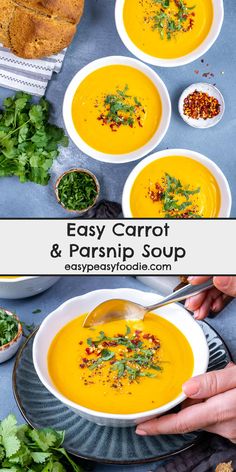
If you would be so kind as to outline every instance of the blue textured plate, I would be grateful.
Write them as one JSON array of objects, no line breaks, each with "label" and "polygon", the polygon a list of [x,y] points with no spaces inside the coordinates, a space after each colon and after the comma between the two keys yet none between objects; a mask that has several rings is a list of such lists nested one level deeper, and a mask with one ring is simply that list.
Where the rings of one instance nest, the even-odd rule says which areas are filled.
[{"label": "blue textured plate", "polygon": [[[183,435],[174,435],[150,437],[142,437],[135,435],[135,428],[113,428],[100,426],[81,418],[49,393],[39,380],[34,368],[32,358],[32,347],[35,331],[27,340],[19,352],[17,356],[13,373],[13,389],[16,401],[21,412],[27,422],[32,426],[38,428],[50,427],[60,430],[66,430],[64,445],[68,451],[78,457],[98,462],[118,464],[129,464],[150,462],[163,459],[189,448],[199,440],[201,433],[194,433]],[[219,335],[205,322],[200,322],[206,336],[210,352],[209,370],[223,369],[231,359],[227,349]]]}]

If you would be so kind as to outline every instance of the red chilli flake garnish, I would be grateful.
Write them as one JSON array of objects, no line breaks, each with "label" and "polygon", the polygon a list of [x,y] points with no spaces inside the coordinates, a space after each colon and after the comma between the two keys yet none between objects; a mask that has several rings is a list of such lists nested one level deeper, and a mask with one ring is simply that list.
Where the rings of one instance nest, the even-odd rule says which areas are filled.
[{"label": "red chilli flake garnish", "polygon": [[154,190],[150,188],[148,190],[148,194],[150,198],[153,202],[157,202],[161,200],[163,196],[164,190],[162,186],[157,182],[156,184],[155,182],[155,188]]},{"label": "red chilli flake garnish", "polygon": [[88,355],[90,355],[94,352],[95,348],[91,347],[87,347],[85,350]]},{"label": "red chilli flake garnish", "polygon": [[137,336],[141,334],[143,332],[140,330],[135,330],[135,335]]}]

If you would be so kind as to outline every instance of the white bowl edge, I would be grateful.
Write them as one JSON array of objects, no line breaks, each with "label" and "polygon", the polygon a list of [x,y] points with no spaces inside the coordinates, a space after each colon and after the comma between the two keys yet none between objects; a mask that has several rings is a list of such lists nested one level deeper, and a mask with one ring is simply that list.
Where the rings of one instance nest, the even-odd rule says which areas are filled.
[{"label": "white bowl edge", "polygon": [[[145,156],[160,144],[166,133],[169,127],[171,116],[171,103],[169,94],[166,85],[156,72],[150,68],[150,67],[138,60],[127,56],[106,56],[91,62],[77,72],[71,81],[65,93],[63,104],[63,118],[68,133],[75,145],[83,152],[90,157],[100,161],[115,164],[123,164],[140,159]],[[98,151],[87,144],[79,135],[75,128],[72,117],[71,109],[74,95],[79,85],[86,76],[98,69],[110,65],[117,65],[115,64],[127,65],[135,68],[142,72],[153,82],[159,93],[162,103],[162,115],[160,123],[155,133],[150,140],[145,145],[138,149],[129,153],[123,154],[109,154]]]},{"label": "white bowl edge", "polygon": [[[83,407],[69,400],[56,390],[49,376],[47,365],[47,355],[43,361],[41,356],[42,352],[48,352],[49,347],[57,332],[66,324],[81,313],[77,313],[76,306],[81,306],[84,301],[89,311],[99,303],[109,298],[127,298],[142,303],[153,303],[162,297],[154,293],[144,292],[138,290],[125,288],[112,290],[110,289],[97,290],[68,300],[46,317],[36,335],[33,345],[33,360],[36,371],[41,381],[50,392],[62,402],[82,416],[84,416],[91,421],[101,424],[125,426],[133,424],[137,424],[145,419],[151,418],[164,413],[180,403],[187,397],[182,393],[175,399],[162,407],[152,410],[140,413],[123,415],[100,412]],[[193,375],[198,375],[206,372],[208,366],[209,356],[209,352],[205,336],[200,326],[196,323],[192,317],[182,306],[173,304],[171,309],[167,307],[158,310],[158,314],[172,322],[173,311],[177,310],[178,314],[176,323],[172,323],[178,327],[178,322],[181,318],[184,323],[179,329],[185,334],[186,323],[192,327],[187,336],[192,336],[193,330],[196,339],[198,339],[198,348],[193,349],[193,339],[190,344],[193,350],[195,363]],[[197,364],[196,356],[201,356],[201,362]],[[172,314],[168,314],[171,310]]]},{"label": "white bowl edge", "polygon": [[125,0],[116,0],[115,11],[115,21],[117,30],[121,40],[129,51],[135,56],[146,63],[156,66],[165,67],[176,67],[186,65],[196,60],[205,54],[213,45],[219,36],[222,26],[224,18],[224,5],[223,0],[213,0],[214,14],[213,22],[210,31],[205,39],[195,50],[188,54],[179,58],[169,59],[156,58],[140,50],[131,40],[126,31],[123,20],[123,11]]},{"label": "white bowl edge", "polygon": [[125,218],[133,218],[130,205],[130,195],[133,184],[140,172],[150,163],[158,159],[169,156],[183,156],[197,161],[204,165],[214,176],[218,184],[221,195],[221,206],[218,218],[223,217],[228,218],[230,215],[232,204],[232,197],[230,188],[227,179],[222,171],[216,163],[204,155],[195,151],[186,149],[168,149],[166,150],[156,152],[150,155],[137,164],[128,176],[123,189],[122,200],[122,209]]}]

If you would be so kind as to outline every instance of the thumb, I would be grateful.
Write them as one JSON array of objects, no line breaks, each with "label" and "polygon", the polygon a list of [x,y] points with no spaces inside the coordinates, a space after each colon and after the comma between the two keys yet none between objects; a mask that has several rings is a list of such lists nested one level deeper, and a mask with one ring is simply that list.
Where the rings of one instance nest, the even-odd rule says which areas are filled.
[{"label": "thumb", "polygon": [[213,281],[216,288],[225,294],[234,297],[236,297],[236,277],[234,276],[217,276],[213,278]]},{"label": "thumb", "polygon": [[[204,399],[212,397],[216,395],[227,391],[236,387],[236,366],[234,365],[233,367],[222,370],[210,372],[199,376],[194,377],[188,381],[183,385],[183,391],[189,398],[198,399]],[[234,372],[231,372],[233,368]]]}]

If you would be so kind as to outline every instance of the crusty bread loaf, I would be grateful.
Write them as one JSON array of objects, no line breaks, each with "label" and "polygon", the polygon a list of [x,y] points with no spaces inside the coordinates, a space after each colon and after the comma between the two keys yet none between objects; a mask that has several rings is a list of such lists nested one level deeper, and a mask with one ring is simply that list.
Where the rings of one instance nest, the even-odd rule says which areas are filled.
[{"label": "crusty bread loaf", "polygon": [[9,34],[12,52],[21,57],[28,58],[32,58],[51,55],[65,48],[72,40],[76,30],[75,24],[56,19],[51,18],[39,15],[33,12],[32,13],[19,8],[13,17],[9,26]]},{"label": "crusty bread loaf", "polygon": [[37,11],[47,15],[66,19],[74,23],[79,23],[83,10],[83,2],[80,0],[18,0],[14,0],[21,5],[26,7],[31,8],[35,11]]},{"label": "crusty bread loaf", "polygon": [[7,0],[1,0],[2,4],[0,10],[0,40],[5,46],[10,48],[14,54],[24,58],[39,58],[57,53],[69,45],[73,38],[76,31],[76,27],[81,17],[83,10],[84,0]]},{"label": "crusty bread loaf", "polygon": [[4,46],[9,47],[10,47],[9,34],[8,35],[9,23],[10,21],[13,16],[16,6],[11,0],[1,0],[0,15],[0,42],[4,44]]}]

